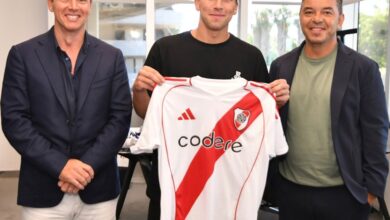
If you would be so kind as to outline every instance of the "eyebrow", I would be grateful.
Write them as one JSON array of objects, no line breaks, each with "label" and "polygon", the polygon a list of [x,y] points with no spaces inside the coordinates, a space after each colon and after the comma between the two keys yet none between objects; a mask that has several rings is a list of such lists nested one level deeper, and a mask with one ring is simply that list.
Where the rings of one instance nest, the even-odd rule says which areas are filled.
[{"label": "eyebrow", "polygon": [[321,10],[333,10],[331,11],[335,10],[331,7],[326,7]]},{"label": "eyebrow", "polygon": [[[307,6],[307,7],[302,8],[303,12],[305,10],[316,10],[312,7]],[[335,10],[331,7],[325,7],[320,9],[321,10],[330,10],[334,11]]]}]

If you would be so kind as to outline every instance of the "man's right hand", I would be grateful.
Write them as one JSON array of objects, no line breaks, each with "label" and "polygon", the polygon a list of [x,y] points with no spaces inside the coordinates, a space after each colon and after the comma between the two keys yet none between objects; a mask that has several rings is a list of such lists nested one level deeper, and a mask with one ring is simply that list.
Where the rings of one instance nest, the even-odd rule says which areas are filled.
[{"label": "man's right hand", "polygon": [[144,92],[147,90],[152,91],[157,83],[159,85],[164,82],[164,77],[156,70],[151,67],[147,66],[143,66],[140,70],[135,81],[134,80],[133,88],[133,92],[135,93],[140,92]]},{"label": "man's right hand", "polygon": [[83,190],[85,186],[89,183],[90,183],[94,176],[94,172],[91,166],[79,160],[75,159],[70,159],[62,170],[58,179],[64,182],[67,182],[76,187],[80,190]]},{"label": "man's right hand", "polygon": [[156,70],[151,67],[147,66],[143,66],[139,72],[135,81],[132,87],[133,91],[133,105],[135,112],[142,118],[146,117],[145,116],[150,99],[149,93],[148,95],[147,90],[152,91],[156,85],[161,85],[164,81],[164,77]]}]

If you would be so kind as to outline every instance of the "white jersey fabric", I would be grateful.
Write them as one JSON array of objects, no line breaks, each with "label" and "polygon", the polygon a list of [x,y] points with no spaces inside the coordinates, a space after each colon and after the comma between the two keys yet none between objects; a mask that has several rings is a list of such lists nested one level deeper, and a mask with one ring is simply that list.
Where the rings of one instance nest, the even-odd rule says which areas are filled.
[{"label": "white jersey fabric", "polygon": [[150,152],[158,147],[159,177],[161,192],[161,219],[226,220],[232,219],[253,220],[257,219],[257,212],[260,205],[265,185],[269,161],[270,157],[286,153],[288,149],[283,132],[275,100],[266,88],[267,84],[251,82],[241,78],[228,80],[205,79],[198,76],[190,78],[166,78],[166,82],[154,89],[149,105],[140,138],[136,144],[131,149],[131,153],[141,153]]}]

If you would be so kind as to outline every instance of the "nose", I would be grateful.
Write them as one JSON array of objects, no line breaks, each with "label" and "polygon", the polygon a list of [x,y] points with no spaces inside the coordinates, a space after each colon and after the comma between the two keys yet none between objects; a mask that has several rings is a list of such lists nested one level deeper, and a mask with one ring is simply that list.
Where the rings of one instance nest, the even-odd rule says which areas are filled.
[{"label": "nose", "polygon": [[214,8],[217,9],[222,9],[222,6],[223,0],[215,0],[215,3]]},{"label": "nose", "polygon": [[70,0],[69,3],[69,8],[72,9],[77,9],[78,5],[78,0]]},{"label": "nose", "polygon": [[322,14],[320,13],[316,13],[312,18],[313,22],[322,22],[323,18]]}]

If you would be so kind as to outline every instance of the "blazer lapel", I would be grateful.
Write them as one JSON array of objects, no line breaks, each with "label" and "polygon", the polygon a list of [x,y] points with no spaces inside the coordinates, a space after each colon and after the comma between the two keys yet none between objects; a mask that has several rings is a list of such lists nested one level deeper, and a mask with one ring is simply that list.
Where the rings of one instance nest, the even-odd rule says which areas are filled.
[{"label": "blazer lapel", "polygon": [[90,43],[91,43],[88,49],[87,55],[86,59],[83,64],[83,71],[80,83],[77,106],[77,112],[79,112],[83,106],[85,102],[89,90],[92,82],[96,75],[97,71],[98,64],[100,63],[101,53],[98,49],[98,44],[96,44],[96,42],[91,36],[87,35],[87,37]]},{"label": "blazer lapel", "polygon": [[339,43],[338,53],[337,55],[331,91],[331,109],[332,131],[336,128],[337,123],[339,120],[339,116],[343,99],[348,85],[348,81],[350,77],[351,72],[353,63],[351,59],[349,59],[349,53],[345,50],[345,46],[340,42]]},{"label": "blazer lapel", "polygon": [[[292,51],[286,59],[281,68],[279,71],[280,76],[278,77],[281,78],[286,79],[287,82],[291,89],[292,84],[298,62],[302,49],[304,45],[304,41],[299,48],[297,48]],[[281,115],[282,119],[283,128],[286,129],[287,127],[287,119],[289,108],[289,102],[287,102],[280,110]]]},{"label": "blazer lapel", "polygon": [[287,80],[287,82],[291,87],[295,72],[298,62],[303,46],[303,43],[300,47],[293,51],[290,58],[291,60],[290,62],[286,62],[285,68],[283,72],[287,74],[283,77]]},{"label": "blazer lapel", "polygon": [[69,113],[67,106],[66,95],[64,85],[61,74],[60,67],[60,63],[59,63],[55,49],[54,43],[51,38],[49,30],[44,36],[39,43],[39,47],[36,49],[36,53],[44,70],[44,71],[48,78],[53,90],[61,105],[67,114]]}]

